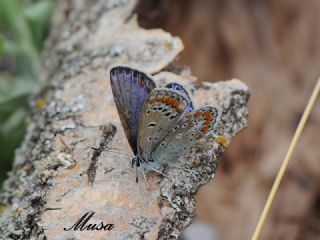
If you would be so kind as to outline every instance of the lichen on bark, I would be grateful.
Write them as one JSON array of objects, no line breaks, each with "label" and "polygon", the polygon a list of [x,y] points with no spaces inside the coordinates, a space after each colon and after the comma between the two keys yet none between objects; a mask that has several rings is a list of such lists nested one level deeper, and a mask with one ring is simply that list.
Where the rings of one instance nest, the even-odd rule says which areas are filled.
[{"label": "lichen on bark", "polygon": [[[84,1],[71,1],[68,5],[56,2],[56,13],[52,25],[53,30],[50,35],[43,56],[46,72],[43,73],[49,82],[31,99],[31,120],[26,137],[21,147],[17,152],[13,169],[10,173],[1,196],[2,209],[0,235],[3,239],[98,239],[106,236],[112,239],[177,239],[181,231],[191,222],[195,215],[195,197],[198,189],[209,182],[214,176],[217,165],[217,161],[236,133],[247,125],[247,103],[249,96],[249,90],[242,82],[236,80],[214,83],[196,83],[195,78],[183,67],[173,67],[172,62],[183,49],[181,40],[159,29],[145,30],[138,26],[133,13],[136,1],[112,0],[93,3]],[[222,109],[222,115],[217,136],[209,136],[195,145],[191,150],[175,162],[176,167],[164,167],[163,171],[169,178],[150,172],[147,177],[150,188],[142,181],[136,184],[135,173],[130,166],[130,160],[127,154],[131,154],[113,102],[107,69],[114,64],[129,64],[153,75],[158,86],[174,81],[183,84],[189,91],[196,106],[216,104]],[[87,211],[94,211],[96,220],[114,223],[115,227],[111,232],[97,231],[63,231],[64,226],[70,226]],[[38,101],[46,102],[40,109]],[[109,149],[119,148],[119,154]],[[68,17],[60,15],[68,10]]]}]

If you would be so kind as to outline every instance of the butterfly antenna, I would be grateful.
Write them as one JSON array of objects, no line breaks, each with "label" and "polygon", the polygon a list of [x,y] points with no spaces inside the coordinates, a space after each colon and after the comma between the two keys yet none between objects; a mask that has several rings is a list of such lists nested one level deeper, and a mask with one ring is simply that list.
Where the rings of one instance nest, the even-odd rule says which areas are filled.
[{"label": "butterfly antenna", "polygon": [[124,155],[129,156],[131,158],[133,158],[133,156],[127,153],[122,152],[123,150],[122,149],[114,148],[109,148],[109,146],[107,150],[109,151],[110,150],[116,150],[119,152],[112,152],[115,153],[121,154],[120,153]]}]

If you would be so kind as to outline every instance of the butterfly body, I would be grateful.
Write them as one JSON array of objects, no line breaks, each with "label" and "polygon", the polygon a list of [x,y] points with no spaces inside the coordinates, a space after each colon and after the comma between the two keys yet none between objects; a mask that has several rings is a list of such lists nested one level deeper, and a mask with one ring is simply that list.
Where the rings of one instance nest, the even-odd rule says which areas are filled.
[{"label": "butterfly body", "polygon": [[132,165],[138,167],[143,166],[146,170],[151,169],[159,169],[163,164],[178,158],[181,154],[192,146],[198,139],[203,137],[213,129],[214,129],[219,113],[218,109],[210,106],[201,108],[195,111],[187,91],[179,84],[175,83],[171,83],[162,88],[157,88],[151,77],[137,70],[125,67],[115,67],[110,70],[110,79],[115,101],[126,136],[135,155],[132,161]]}]

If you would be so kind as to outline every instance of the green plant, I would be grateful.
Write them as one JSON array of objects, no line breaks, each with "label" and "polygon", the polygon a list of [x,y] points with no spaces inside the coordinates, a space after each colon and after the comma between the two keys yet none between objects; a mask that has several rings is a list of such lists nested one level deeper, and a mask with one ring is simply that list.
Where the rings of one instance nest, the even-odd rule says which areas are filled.
[{"label": "green plant", "polygon": [[20,144],[25,133],[26,125],[26,119],[28,111],[27,99],[39,81],[40,59],[39,54],[42,48],[53,7],[51,0],[33,1],[26,2],[19,0],[0,0],[0,165],[0,183],[6,178],[5,174],[11,167],[11,163],[14,155],[14,151]]}]

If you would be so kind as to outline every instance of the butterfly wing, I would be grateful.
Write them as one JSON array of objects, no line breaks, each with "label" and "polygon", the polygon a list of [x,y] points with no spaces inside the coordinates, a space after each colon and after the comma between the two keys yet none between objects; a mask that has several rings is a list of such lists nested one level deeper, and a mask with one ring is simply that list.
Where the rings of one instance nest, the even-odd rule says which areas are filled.
[{"label": "butterfly wing", "polygon": [[191,114],[188,110],[191,102],[184,94],[178,91],[173,90],[166,88],[159,88],[153,90],[149,95],[144,103],[139,123],[138,144],[138,152],[143,161],[152,161],[152,152],[157,148],[159,144],[162,140],[171,130],[175,126],[182,120],[183,120],[186,115]]},{"label": "butterfly wing", "polygon": [[203,137],[212,130],[213,130],[216,124],[218,117],[220,114],[218,109],[214,107],[208,106],[199,109],[193,113],[185,116],[183,120],[177,123],[177,124],[162,140],[158,147],[153,151],[152,156],[155,162],[163,162],[177,158],[185,151],[191,147],[197,140]]},{"label": "butterfly wing", "polygon": [[153,80],[145,74],[129,67],[118,66],[110,69],[110,77],[111,85],[115,103],[118,111],[123,128],[124,128],[127,139],[134,153],[137,154],[137,145],[138,127],[141,110],[144,103],[147,97],[151,91],[155,88],[155,84]]},{"label": "butterfly wing", "polygon": [[165,86],[165,87],[173,90],[178,91],[184,94],[185,94],[185,95],[190,102],[189,107],[187,111],[190,112],[194,111],[193,110],[193,105],[189,95],[185,88],[181,85],[177,83],[170,83],[166,85]]}]

